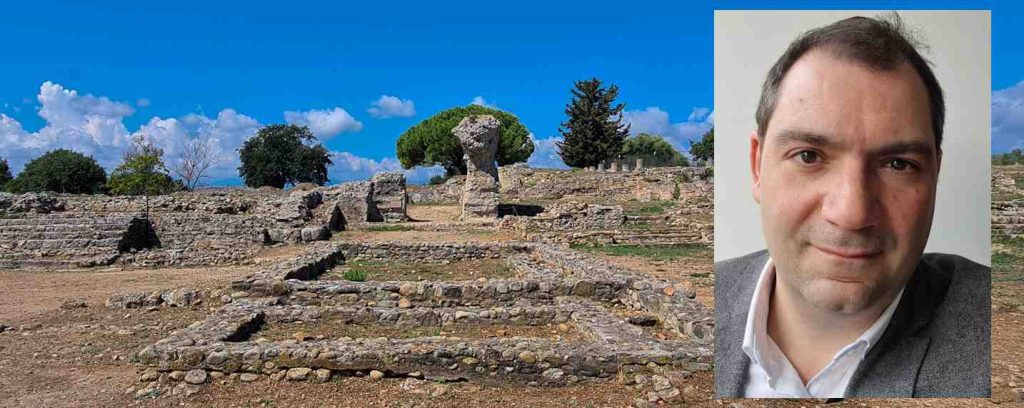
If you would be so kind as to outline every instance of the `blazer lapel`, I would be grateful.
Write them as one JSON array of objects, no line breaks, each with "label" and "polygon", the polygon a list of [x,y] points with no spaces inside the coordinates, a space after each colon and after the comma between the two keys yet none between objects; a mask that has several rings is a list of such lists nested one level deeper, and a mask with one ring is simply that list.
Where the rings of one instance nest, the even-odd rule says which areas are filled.
[{"label": "blazer lapel", "polygon": [[918,266],[905,288],[903,297],[886,330],[876,344],[870,350],[852,377],[846,393],[847,397],[907,397],[914,396],[918,373],[928,350],[930,339],[924,332],[932,317],[932,312],[937,304],[941,302],[949,283],[949,278],[946,274],[924,262],[919,262]]},{"label": "blazer lapel", "polygon": [[767,251],[761,251],[744,259],[736,269],[729,271],[716,269],[715,301],[716,305],[715,346],[715,366],[714,370],[716,398],[742,398],[750,361],[742,349],[742,345],[749,308],[760,272],[768,258]]}]

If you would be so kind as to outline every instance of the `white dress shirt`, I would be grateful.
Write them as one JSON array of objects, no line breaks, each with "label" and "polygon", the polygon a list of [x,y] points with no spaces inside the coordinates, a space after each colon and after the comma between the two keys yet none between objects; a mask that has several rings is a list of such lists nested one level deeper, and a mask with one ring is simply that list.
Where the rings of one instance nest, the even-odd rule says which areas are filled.
[{"label": "white dress shirt", "polygon": [[742,348],[751,361],[744,393],[744,397],[777,398],[843,398],[853,374],[872,346],[878,341],[888,324],[903,294],[902,290],[874,324],[870,327],[856,340],[838,351],[831,361],[805,385],[793,366],[767,332],[767,320],[775,277],[775,267],[770,257],[761,272],[749,309]]}]

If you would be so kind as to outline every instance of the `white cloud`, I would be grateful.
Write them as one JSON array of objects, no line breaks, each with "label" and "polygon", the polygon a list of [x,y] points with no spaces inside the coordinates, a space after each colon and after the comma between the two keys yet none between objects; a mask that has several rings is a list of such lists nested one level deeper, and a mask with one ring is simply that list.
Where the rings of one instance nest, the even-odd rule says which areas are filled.
[{"label": "white cloud", "polygon": [[295,111],[288,111],[284,112],[285,120],[290,123],[302,126],[307,126],[315,136],[322,139],[329,138],[343,132],[355,132],[359,131],[363,128],[363,124],[350,115],[347,111],[339,107],[329,110],[319,110],[315,109],[303,112]]},{"label": "white cloud", "polygon": [[256,134],[262,125],[255,119],[231,109],[224,109],[214,118],[196,114],[190,114],[178,119],[173,118],[165,119],[154,117],[147,123],[141,126],[132,136],[141,135],[164,149],[166,163],[172,167],[179,162],[182,151],[184,138],[193,138],[202,137],[210,139],[217,163],[209,170],[209,176],[215,178],[228,178],[237,177],[237,172],[240,162],[237,151],[246,140]]},{"label": "white cloud", "polygon": [[328,175],[332,183],[336,184],[347,181],[368,180],[377,172],[403,171],[408,182],[418,184],[426,183],[433,175],[444,174],[444,169],[440,166],[418,167],[404,171],[399,161],[395,158],[388,157],[378,160],[358,156],[342,151],[332,151],[332,157],[333,165],[328,168]]},{"label": "white cloud", "polygon": [[558,148],[556,143],[562,141],[564,137],[558,136],[541,139],[536,139],[532,133],[529,136],[534,143],[535,149],[526,163],[533,168],[559,168],[563,169],[568,168],[558,153]]},{"label": "white cloud", "polygon": [[147,98],[141,98],[136,101],[136,106],[139,107],[147,107],[151,106],[151,101]]},{"label": "white cloud", "polygon": [[13,172],[20,172],[28,161],[49,151],[62,148],[72,150],[92,157],[109,172],[119,164],[123,152],[132,137],[143,136],[164,149],[166,163],[172,167],[180,157],[182,138],[202,136],[211,138],[217,155],[221,158],[218,166],[211,169],[211,175],[218,177],[237,177],[238,157],[236,150],[248,138],[256,133],[261,125],[255,119],[230,109],[222,110],[214,119],[192,113],[179,119],[154,117],[130,134],[122,120],[135,112],[128,103],[112,101],[108,98],[84,94],[47,81],[41,87],[37,98],[41,105],[38,114],[47,122],[43,128],[35,132],[27,132],[18,121],[0,113],[0,156],[9,161]]},{"label": "white cloud", "polygon": [[111,168],[119,161],[122,146],[128,141],[128,132],[123,123],[123,118],[134,113],[133,107],[126,103],[113,101],[105,97],[97,97],[90,94],[81,95],[75,90],[66,89],[60,85],[47,81],[41,85],[37,99],[41,105],[37,112],[47,124],[37,132],[26,132],[16,120],[5,115],[0,118],[0,150],[9,162],[14,172],[18,172],[31,159],[51,150],[62,148],[74,150],[93,157],[104,167]]},{"label": "white cloud", "polygon": [[486,107],[494,109],[498,109],[497,106],[492,104],[485,100],[483,96],[478,95],[473,98],[471,102],[472,105],[477,105]]},{"label": "white cloud", "polygon": [[649,107],[643,110],[626,111],[623,113],[624,121],[631,124],[630,133],[634,135],[644,133],[660,135],[670,142],[674,147],[682,152],[688,151],[690,141],[697,141],[708,130],[713,126],[714,113],[706,108],[695,108],[688,117],[687,121],[674,123],[670,121],[669,113],[662,110],[658,107]]},{"label": "white cloud", "polygon": [[379,118],[402,117],[410,117],[415,115],[415,107],[412,100],[403,100],[395,96],[383,95],[377,100],[372,103],[373,107],[367,110],[374,117]]},{"label": "white cloud", "polygon": [[1005,89],[994,91],[992,95],[992,152],[1005,152],[1015,149],[1024,149],[1024,80],[1015,85]]}]

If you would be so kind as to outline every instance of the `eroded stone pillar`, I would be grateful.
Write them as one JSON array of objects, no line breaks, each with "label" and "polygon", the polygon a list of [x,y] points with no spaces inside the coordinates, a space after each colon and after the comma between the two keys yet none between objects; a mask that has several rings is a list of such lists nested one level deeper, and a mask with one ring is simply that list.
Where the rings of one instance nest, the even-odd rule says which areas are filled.
[{"label": "eroded stone pillar", "polygon": [[644,168],[644,160],[641,158],[637,158],[639,159],[636,159],[635,171],[642,171]]},{"label": "eroded stone pillar", "polygon": [[609,168],[609,172],[618,172],[619,168],[619,164],[616,162],[611,162]]},{"label": "eroded stone pillar", "polygon": [[494,117],[490,115],[472,115],[464,118],[452,131],[459,141],[464,151],[464,159],[467,165],[467,171],[463,194],[461,201],[462,209],[461,219],[482,218],[496,218],[498,214],[499,194],[498,175],[495,161],[499,138],[498,133],[500,122]]}]

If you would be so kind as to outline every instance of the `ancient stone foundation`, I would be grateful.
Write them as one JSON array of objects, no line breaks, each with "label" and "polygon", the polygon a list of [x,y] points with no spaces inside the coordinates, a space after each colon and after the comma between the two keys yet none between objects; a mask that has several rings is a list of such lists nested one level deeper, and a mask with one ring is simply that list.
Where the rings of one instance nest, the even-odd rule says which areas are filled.
[{"label": "ancient stone foundation", "polygon": [[[235,290],[246,292],[208,317],[138,352],[138,361],[161,374],[195,370],[300,381],[346,375],[364,375],[372,370],[389,376],[553,386],[615,378],[629,385],[647,374],[675,370],[710,370],[712,315],[693,299],[693,290],[625,270],[573,251],[552,246],[526,243],[465,244],[333,243],[313,243],[304,256],[282,262],[232,284]],[[473,279],[445,281],[317,281],[317,277],[339,265],[361,259],[419,263],[451,262],[483,258],[502,258],[516,275],[511,279]],[[261,335],[269,327],[315,324],[319,322],[405,329],[421,327],[525,327],[557,325],[579,335],[564,339],[523,336],[476,337],[434,336],[405,338],[371,337],[294,336],[286,340],[268,340]],[[673,335],[669,338],[655,336],[646,328],[656,324]]]},{"label": "ancient stone foundation", "polygon": [[461,202],[462,206],[461,219],[484,218],[496,218],[498,214],[499,195],[498,190],[498,174],[495,162],[495,157],[498,146],[498,129],[500,122],[491,115],[475,115],[464,118],[452,131],[460,142],[464,151],[467,169],[464,191]]}]

